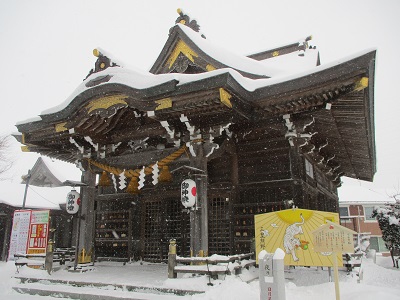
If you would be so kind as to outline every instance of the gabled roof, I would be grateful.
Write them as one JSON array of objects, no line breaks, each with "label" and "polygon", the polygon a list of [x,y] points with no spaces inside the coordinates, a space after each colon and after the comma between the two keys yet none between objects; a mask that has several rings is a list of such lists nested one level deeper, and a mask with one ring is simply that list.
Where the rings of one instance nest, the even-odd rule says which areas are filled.
[{"label": "gabled roof", "polygon": [[224,68],[230,68],[235,70],[245,77],[254,79],[261,78],[268,78],[285,75],[288,72],[295,72],[294,67],[298,69],[298,65],[302,65],[303,69],[311,68],[319,64],[318,51],[314,48],[309,49],[308,44],[308,37],[304,41],[252,55],[248,57],[236,54],[228,50],[217,47],[203,36],[193,30],[187,26],[180,24],[176,24],[171,30],[167,41],[159,56],[150,70],[151,73],[158,74],[174,72],[183,73],[190,66],[197,67],[199,71],[204,72]]},{"label": "gabled roof", "polygon": [[[241,122],[260,125],[275,122],[284,129],[287,116],[297,119],[304,117],[313,120],[313,131],[320,134],[307,137],[318,151],[311,149],[309,153],[318,152],[318,160],[325,161],[330,172],[371,181],[375,172],[375,157],[373,96],[374,82],[375,50],[367,50],[333,63],[317,66],[317,60],[306,69],[303,65],[301,70],[280,70],[270,66],[277,60],[289,59],[292,55],[301,60],[296,51],[304,51],[316,55],[315,49],[294,50],[294,43],[286,47],[287,54],[258,61],[269,53],[265,52],[251,57],[239,56],[217,48],[199,34],[186,26],[177,23],[172,29],[165,45],[150,72],[124,69],[112,63],[110,58],[99,53],[96,67],[69,98],[61,105],[43,113],[40,119],[17,124],[18,129],[23,135],[18,137],[30,150],[71,162],[76,160],[77,141],[87,149],[93,149],[102,145],[110,145],[110,149],[120,142],[130,139],[143,139],[151,133],[157,137],[155,143],[168,136],[164,121],[181,126],[180,118],[183,113],[197,129],[213,126],[221,126],[233,121],[239,129]],[[335,165],[331,164],[334,158]]]}]

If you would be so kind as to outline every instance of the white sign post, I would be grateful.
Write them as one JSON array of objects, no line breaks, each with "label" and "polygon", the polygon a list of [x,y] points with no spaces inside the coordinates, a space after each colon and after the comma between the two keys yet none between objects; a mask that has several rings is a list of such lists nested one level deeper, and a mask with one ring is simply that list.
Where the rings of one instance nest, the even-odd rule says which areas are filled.
[{"label": "white sign post", "polygon": [[319,252],[331,252],[333,257],[334,276],[335,282],[335,286],[336,300],[340,300],[340,294],[338,276],[338,262],[337,257],[338,253],[342,254],[343,252],[350,253],[354,253],[354,248],[353,235],[357,233],[349,229],[338,224],[326,220],[327,224],[323,225],[317,229],[312,232],[314,241],[314,251]]},{"label": "white sign post", "polygon": [[259,264],[259,272],[260,294],[260,299],[265,300],[286,300],[285,289],[284,266],[284,261],[285,253],[281,248],[277,248],[274,254],[266,252],[265,249],[261,251],[258,256]]}]

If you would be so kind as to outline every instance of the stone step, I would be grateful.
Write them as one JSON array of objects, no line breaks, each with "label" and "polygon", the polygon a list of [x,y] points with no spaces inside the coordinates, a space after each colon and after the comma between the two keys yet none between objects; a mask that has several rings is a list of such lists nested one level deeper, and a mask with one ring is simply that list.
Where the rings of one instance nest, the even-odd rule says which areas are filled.
[{"label": "stone step", "polygon": [[148,287],[128,285],[112,284],[93,282],[87,282],[53,279],[43,279],[24,277],[19,276],[14,278],[21,280],[20,283],[13,286],[14,290],[20,293],[34,295],[70,298],[70,299],[91,300],[97,300],[102,299],[106,300],[129,299],[145,300],[150,299],[178,299],[190,299],[190,295],[203,293],[203,291],[186,290],[157,287]]}]

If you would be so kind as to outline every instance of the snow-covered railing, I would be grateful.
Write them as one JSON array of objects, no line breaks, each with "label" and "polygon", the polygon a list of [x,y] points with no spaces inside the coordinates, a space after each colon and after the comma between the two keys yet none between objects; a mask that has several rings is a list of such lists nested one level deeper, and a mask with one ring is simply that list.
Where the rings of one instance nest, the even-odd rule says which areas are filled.
[{"label": "snow-covered railing", "polygon": [[[39,268],[43,269],[45,264],[46,255],[45,253],[41,254],[14,253],[15,265],[17,269],[17,274],[20,267],[26,265],[35,268]],[[63,266],[67,261],[73,262],[75,258],[75,248],[56,248],[53,253],[52,262],[58,263]]]},{"label": "snow-covered railing", "polygon": [[343,254],[343,266],[346,267],[348,272],[352,271],[354,267],[360,267],[361,265],[363,253],[345,253],[347,254]]},{"label": "snow-covered railing", "polygon": [[170,247],[168,259],[168,278],[177,278],[177,273],[187,273],[208,275],[212,278],[216,278],[218,275],[229,274],[239,274],[243,268],[248,268],[255,265],[256,261],[253,259],[254,253],[241,254],[229,256],[215,255],[207,257],[180,257],[176,255],[176,245],[174,241],[170,241]]}]

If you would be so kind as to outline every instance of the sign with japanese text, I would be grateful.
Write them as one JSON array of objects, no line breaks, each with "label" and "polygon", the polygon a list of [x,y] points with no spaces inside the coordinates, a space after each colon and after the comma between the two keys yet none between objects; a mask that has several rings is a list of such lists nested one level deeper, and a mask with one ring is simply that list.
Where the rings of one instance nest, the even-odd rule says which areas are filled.
[{"label": "sign with japanese text", "polygon": [[30,223],[29,228],[29,233],[26,254],[45,254],[46,252],[48,235],[49,225],[49,210],[40,210],[36,211],[32,211]]},{"label": "sign with japanese text", "polygon": [[77,192],[73,190],[67,194],[66,201],[66,209],[69,214],[74,214],[78,212],[80,204],[80,194]]},{"label": "sign with japanese text", "polygon": [[[320,251],[315,248],[312,232],[329,221],[335,224],[339,224],[339,215],[335,213],[319,211],[300,209],[295,208],[268,213],[255,215],[255,226],[256,258],[261,251],[265,250],[269,253],[273,253],[279,248],[283,249],[285,253],[284,262],[285,265],[299,266],[333,266],[333,262],[332,251]],[[342,266],[342,256],[341,253],[336,255],[339,263]]]},{"label": "sign with japanese text", "polygon": [[329,223],[324,225],[312,232],[314,239],[314,251],[321,252],[336,252],[343,253],[345,252],[350,253],[354,253],[354,248],[353,235],[357,233],[349,229],[338,224],[327,222]]},{"label": "sign with japanese text", "polygon": [[195,181],[194,181],[190,179],[187,179],[182,182],[181,187],[181,201],[183,205],[187,208],[192,207],[195,205],[197,196],[197,192],[196,185]]},{"label": "sign with japanese text", "polygon": [[10,240],[9,254],[8,259],[13,261],[14,257],[14,254],[19,253],[26,253],[27,242],[30,225],[31,214],[31,210],[17,210],[14,212],[12,230]]}]

